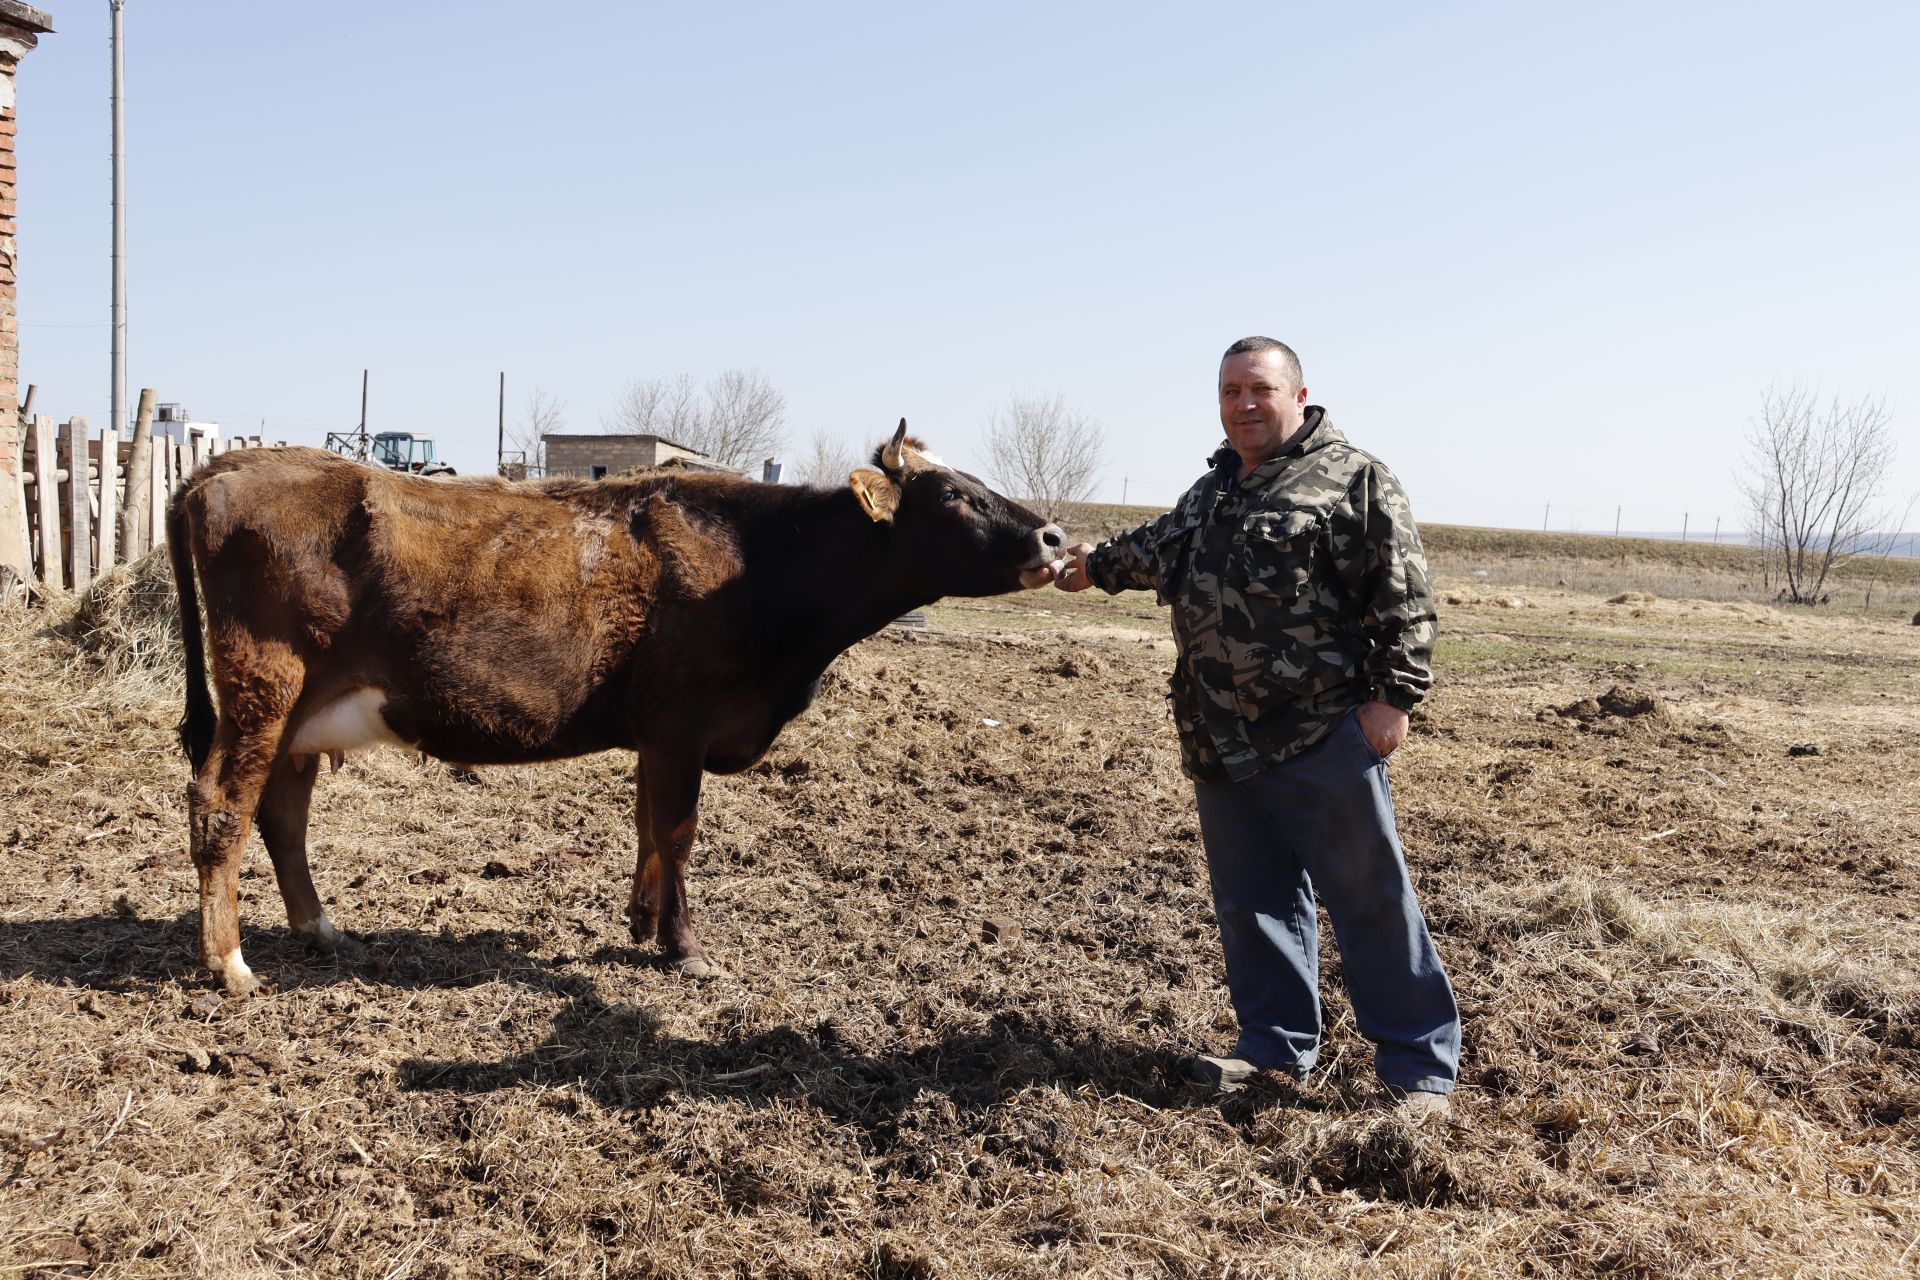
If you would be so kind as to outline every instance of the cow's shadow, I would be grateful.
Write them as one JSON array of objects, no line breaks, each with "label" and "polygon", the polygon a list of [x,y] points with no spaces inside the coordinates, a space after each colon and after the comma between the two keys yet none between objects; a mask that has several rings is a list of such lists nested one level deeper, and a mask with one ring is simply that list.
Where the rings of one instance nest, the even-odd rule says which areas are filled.
[{"label": "cow's shadow", "polygon": [[[498,1059],[412,1059],[399,1065],[403,1090],[480,1094],[534,1085],[577,1087],[608,1108],[652,1110],[692,1097],[727,1097],[757,1108],[800,1098],[885,1143],[926,1094],[944,1095],[960,1111],[977,1112],[1037,1084],[1130,1096],[1155,1107],[1210,1104],[1181,1082],[1172,1050],[1135,1043],[1115,1028],[1014,1007],[990,1013],[983,1029],[945,1035],[909,1048],[852,1044],[832,1020],[810,1029],[782,1026],[705,1041],[668,1036],[648,1008],[607,1002],[591,977],[532,955],[537,937],[517,931],[452,932],[400,929],[355,934],[361,948],[336,958],[316,955],[284,929],[258,929],[243,935],[248,958],[283,991],[355,981],[406,988],[457,988],[504,980],[566,998],[544,1042],[531,1050]],[[118,992],[149,991],[164,983],[203,984],[206,977],[195,959],[195,915],[188,913],[171,920],[111,914],[0,922],[0,979],[31,976],[54,984]],[[593,959],[658,965],[658,958],[640,948],[610,947]]]},{"label": "cow's shadow", "polygon": [[[570,997],[591,997],[592,980],[530,954],[540,940],[524,931],[483,930],[463,933],[406,928],[352,933],[349,946],[331,957],[315,951],[285,928],[243,929],[242,942],[249,963],[278,990],[292,990],[356,980],[401,988],[459,988],[503,979]],[[54,984],[108,991],[144,990],[170,980],[217,990],[197,961],[197,916],[192,911],[171,919],[112,914],[0,922],[0,978],[35,977]]]}]

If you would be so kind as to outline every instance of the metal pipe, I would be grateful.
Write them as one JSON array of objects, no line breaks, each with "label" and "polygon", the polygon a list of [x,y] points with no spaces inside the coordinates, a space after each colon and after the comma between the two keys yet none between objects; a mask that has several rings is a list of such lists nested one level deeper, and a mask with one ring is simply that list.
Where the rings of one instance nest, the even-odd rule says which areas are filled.
[{"label": "metal pipe", "polygon": [[123,49],[122,45],[124,0],[109,0],[111,20],[112,217],[112,353],[110,421],[114,438],[118,439],[125,433],[126,337],[127,323],[124,248],[125,228],[124,175]]}]

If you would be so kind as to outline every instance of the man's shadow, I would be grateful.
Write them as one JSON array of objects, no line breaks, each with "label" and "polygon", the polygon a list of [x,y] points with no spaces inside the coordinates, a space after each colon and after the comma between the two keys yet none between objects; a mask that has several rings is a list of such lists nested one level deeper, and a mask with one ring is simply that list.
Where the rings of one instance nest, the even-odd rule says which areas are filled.
[{"label": "man's shadow", "polygon": [[870,1048],[854,1043],[832,1018],[810,1028],[783,1025],[706,1042],[665,1035],[655,1014],[632,1005],[608,1005],[596,995],[573,999],[557,1018],[543,1043],[528,1051],[492,1061],[415,1059],[401,1065],[405,1089],[484,1093],[528,1085],[574,1086],[608,1109],[653,1110],[687,1098],[726,1097],[756,1109],[788,1100],[804,1100],[842,1123],[857,1125],[882,1147],[896,1134],[904,1114],[930,1094],[943,1095],[961,1114],[980,1113],[1036,1084],[1129,1096],[1158,1108],[1199,1101],[1178,1082],[1177,1060],[1170,1051],[1145,1047],[1074,1018],[1008,1008],[991,1014],[984,1029],[950,1033],[916,1046]]}]

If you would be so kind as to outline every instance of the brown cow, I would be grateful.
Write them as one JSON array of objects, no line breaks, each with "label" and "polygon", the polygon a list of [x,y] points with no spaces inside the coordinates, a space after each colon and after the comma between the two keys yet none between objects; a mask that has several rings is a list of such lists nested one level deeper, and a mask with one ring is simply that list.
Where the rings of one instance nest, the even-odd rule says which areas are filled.
[{"label": "brown cow", "polygon": [[[698,473],[599,481],[426,480],[375,469],[314,449],[229,452],[209,462],[174,498],[167,517],[189,668],[181,739],[195,770],[189,793],[191,855],[200,875],[200,957],[234,994],[258,987],[240,952],[235,883],[249,820],[258,821],[295,933],[325,951],[341,942],[313,887],[304,842],[319,758],[389,741],[464,764],[535,762],[621,747],[638,751],[638,860],[627,913],[634,938],[656,937],[665,957],[696,977],[712,968],[690,924],[684,881],[703,770],[726,774],[751,767],[813,696],[819,676],[838,654],[905,612],[946,595],[987,596],[1049,581],[1061,531],[972,478],[926,458],[904,424],[844,488],[785,487]],[[219,707],[209,698],[194,581],[197,570]]]}]

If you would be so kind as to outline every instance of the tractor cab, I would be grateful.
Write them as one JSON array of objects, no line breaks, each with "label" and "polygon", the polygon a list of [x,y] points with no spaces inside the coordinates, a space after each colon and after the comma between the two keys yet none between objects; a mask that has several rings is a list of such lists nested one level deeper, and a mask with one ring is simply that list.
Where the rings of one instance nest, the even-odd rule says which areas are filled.
[{"label": "tractor cab", "polygon": [[372,437],[370,448],[369,461],[392,470],[428,476],[453,474],[453,468],[436,460],[433,439],[408,432],[381,432]]}]

